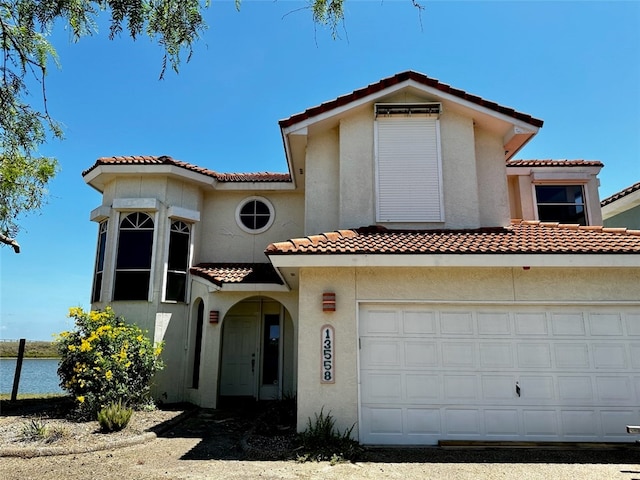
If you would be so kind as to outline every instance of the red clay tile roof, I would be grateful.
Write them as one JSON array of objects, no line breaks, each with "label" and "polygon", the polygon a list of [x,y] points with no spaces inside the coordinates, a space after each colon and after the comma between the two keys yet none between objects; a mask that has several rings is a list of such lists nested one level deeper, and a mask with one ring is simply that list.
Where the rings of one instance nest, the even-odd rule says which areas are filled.
[{"label": "red clay tile roof", "polygon": [[226,283],[241,284],[251,284],[262,283],[283,285],[282,280],[271,264],[265,263],[202,263],[191,268],[190,273],[210,281],[219,286]]},{"label": "red clay tile roof", "polygon": [[502,106],[496,103],[454,88],[435,79],[414,71],[405,71],[379,81],[330,101],[328,101],[282,120],[279,123],[281,128],[285,128],[305,120],[360,99],[406,81],[411,80],[440,91],[444,93],[452,95],[481,106],[528,123],[537,127],[542,127],[543,121],[527,114],[518,112],[509,107]]},{"label": "red clay tile roof", "polygon": [[602,167],[604,166],[602,162],[595,160],[572,160],[532,159],[527,160],[509,160],[506,164],[507,167],[535,167],[540,166],[565,167],[576,167],[587,166]]},{"label": "red clay tile roof", "polygon": [[618,192],[609,197],[608,197],[601,201],[601,206],[604,206],[622,198],[636,191],[640,191],[640,182],[637,183]]},{"label": "red clay tile roof", "polygon": [[286,173],[273,173],[269,172],[247,173],[221,173],[174,159],[169,156],[114,156],[112,157],[104,157],[98,158],[94,165],[82,172],[82,176],[85,176],[100,165],[169,165],[178,167],[214,178],[220,182],[291,182],[291,176]]},{"label": "red clay tile roof", "polygon": [[621,228],[583,227],[576,225],[566,225],[516,220],[509,227],[483,228],[472,230],[389,230],[379,226],[365,227],[354,230],[342,230],[271,244],[266,249],[267,255],[292,254],[623,254],[640,254],[640,231]]}]

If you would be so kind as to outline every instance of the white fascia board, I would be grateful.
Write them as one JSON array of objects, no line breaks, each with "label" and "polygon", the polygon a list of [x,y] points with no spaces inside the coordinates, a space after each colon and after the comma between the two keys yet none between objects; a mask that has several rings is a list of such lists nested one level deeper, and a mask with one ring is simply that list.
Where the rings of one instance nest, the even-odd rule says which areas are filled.
[{"label": "white fascia board", "polygon": [[219,191],[291,191],[295,190],[295,184],[292,182],[218,182],[215,189]]},{"label": "white fascia board", "polygon": [[239,292],[257,292],[261,291],[278,292],[289,292],[290,288],[286,285],[266,284],[250,284],[236,283],[238,284],[230,283],[226,283],[219,289],[224,292],[230,291]]},{"label": "white fascia board", "polygon": [[538,255],[532,254],[464,254],[414,255],[410,254],[402,255],[315,255],[304,254],[300,255],[267,255],[275,268],[288,267],[461,267],[552,267],[558,268],[565,267],[628,267],[635,268],[640,267],[640,254],[587,254],[583,255],[573,254]]},{"label": "white fascia board", "polygon": [[606,219],[640,205],[640,190],[631,193],[602,207],[602,213],[603,219]]}]

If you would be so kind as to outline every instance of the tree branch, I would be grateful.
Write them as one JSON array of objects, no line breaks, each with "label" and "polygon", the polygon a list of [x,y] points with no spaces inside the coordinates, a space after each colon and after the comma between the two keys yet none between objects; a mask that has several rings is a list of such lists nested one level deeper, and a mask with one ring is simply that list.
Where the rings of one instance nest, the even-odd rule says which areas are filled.
[{"label": "tree branch", "polygon": [[12,246],[16,254],[20,253],[20,246],[15,239],[12,239],[1,233],[0,234],[0,242]]}]

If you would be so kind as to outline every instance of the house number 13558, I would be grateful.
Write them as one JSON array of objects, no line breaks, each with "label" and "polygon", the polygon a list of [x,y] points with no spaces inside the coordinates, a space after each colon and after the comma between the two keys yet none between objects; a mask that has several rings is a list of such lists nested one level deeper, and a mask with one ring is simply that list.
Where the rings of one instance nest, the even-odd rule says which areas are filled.
[{"label": "house number 13558", "polygon": [[335,383],[335,344],[334,346],[335,338],[335,333],[334,328],[330,325],[323,325],[321,332],[321,383]]}]

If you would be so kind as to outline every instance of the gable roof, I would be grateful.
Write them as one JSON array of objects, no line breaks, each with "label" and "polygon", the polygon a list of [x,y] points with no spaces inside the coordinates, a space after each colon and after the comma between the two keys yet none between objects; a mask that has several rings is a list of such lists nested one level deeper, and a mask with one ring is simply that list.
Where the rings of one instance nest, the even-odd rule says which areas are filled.
[{"label": "gable roof", "polygon": [[184,170],[201,174],[213,178],[219,182],[291,182],[291,175],[287,173],[257,172],[258,173],[221,173],[185,162],[176,160],[169,156],[113,156],[98,158],[94,164],[88,169],[82,172],[82,176],[84,177],[99,166],[120,165],[165,165],[177,167]]},{"label": "gable roof", "polygon": [[190,269],[190,273],[194,275],[205,279],[219,286],[226,284],[273,284],[282,285],[283,281],[277,273],[272,265],[267,263],[203,263],[195,266]]},{"label": "gable roof", "polygon": [[269,245],[265,251],[267,255],[347,255],[460,254],[496,255],[523,254],[640,254],[640,231],[621,228],[588,227],[516,220],[508,227],[484,228],[469,230],[390,230],[379,226],[365,227],[353,230],[342,230],[290,240]]},{"label": "gable roof", "polygon": [[640,181],[606,198],[601,201],[601,206],[605,206],[623,198],[637,191],[640,191]]},{"label": "gable roof", "polygon": [[409,70],[383,79],[377,82],[316,106],[309,108],[302,112],[279,121],[280,128],[285,128],[318,115],[343,106],[398,84],[411,80],[423,85],[451,95],[524,122],[537,127],[542,127],[543,121],[528,114],[519,112],[510,107],[503,106],[480,97],[452,87],[424,74]]},{"label": "gable roof", "polygon": [[541,166],[548,167],[582,167],[586,166],[591,167],[602,167],[604,166],[602,162],[595,160],[584,160],[580,159],[572,160],[561,159],[556,160],[550,159],[522,159],[518,160],[509,160],[506,164],[507,167],[537,167]]}]

